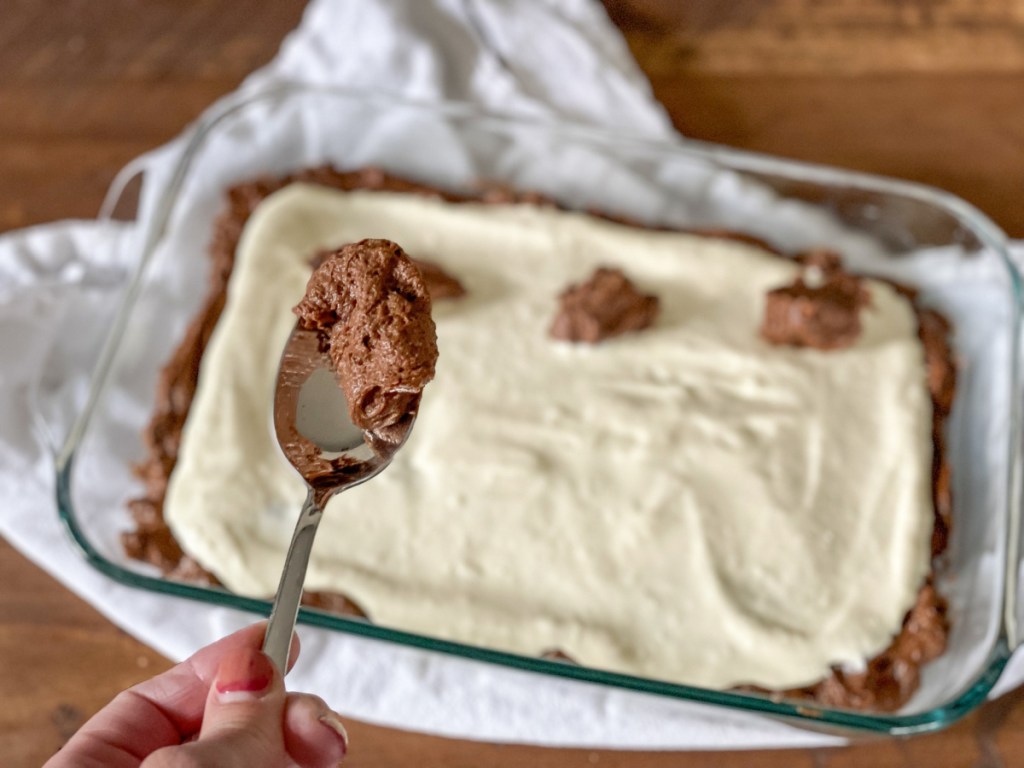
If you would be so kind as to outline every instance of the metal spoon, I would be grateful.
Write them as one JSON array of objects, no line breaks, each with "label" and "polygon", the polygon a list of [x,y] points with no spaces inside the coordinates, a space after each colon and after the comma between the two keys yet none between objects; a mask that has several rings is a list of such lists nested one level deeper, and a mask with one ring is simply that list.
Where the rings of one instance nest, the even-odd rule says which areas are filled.
[{"label": "metal spoon", "polygon": [[321,346],[317,332],[296,326],[286,343],[278,371],[274,400],[273,421],[276,436],[285,456],[306,482],[308,491],[292,537],[264,639],[263,650],[283,672],[286,668],[291,639],[296,621],[311,549],[324,506],[333,495],[367,481],[387,467],[410,433],[415,417],[415,408],[398,422],[375,432],[362,431],[351,422],[344,393],[338,384],[331,361]]}]

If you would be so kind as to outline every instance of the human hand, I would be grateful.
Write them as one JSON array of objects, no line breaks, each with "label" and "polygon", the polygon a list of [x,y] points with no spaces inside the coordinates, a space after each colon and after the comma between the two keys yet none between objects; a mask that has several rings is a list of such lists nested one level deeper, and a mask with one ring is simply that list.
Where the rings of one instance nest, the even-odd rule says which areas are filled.
[{"label": "human hand", "polygon": [[[124,691],[86,723],[43,768],[214,768],[283,768],[296,765],[305,768],[335,766],[347,752],[347,738],[341,722],[320,698],[308,694],[286,693],[282,676],[260,649],[266,623],[258,623],[211,644],[168,671]],[[289,668],[299,653],[297,637],[292,641]]]}]

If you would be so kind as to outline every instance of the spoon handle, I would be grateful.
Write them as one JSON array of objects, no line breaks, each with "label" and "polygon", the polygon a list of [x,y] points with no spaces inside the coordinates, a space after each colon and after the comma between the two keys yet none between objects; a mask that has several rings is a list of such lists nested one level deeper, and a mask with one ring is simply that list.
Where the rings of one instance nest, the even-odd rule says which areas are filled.
[{"label": "spoon handle", "polygon": [[288,551],[263,642],[263,650],[283,674],[286,670],[290,646],[303,589],[303,584],[316,531],[322,515],[322,510],[316,499],[314,491],[310,488],[300,513]]}]

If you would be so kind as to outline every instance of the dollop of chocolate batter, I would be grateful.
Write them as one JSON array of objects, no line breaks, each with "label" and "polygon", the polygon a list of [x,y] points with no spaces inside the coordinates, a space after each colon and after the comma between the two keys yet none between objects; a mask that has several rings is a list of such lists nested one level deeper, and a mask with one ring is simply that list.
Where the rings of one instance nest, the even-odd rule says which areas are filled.
[{"label": "dollop of chocolate batter", "polygon": [[861,333],[860,310],[869,303],[869,296],[860,278],[843,270],[840,257],[832,251],[815,250],[796,257],[805,267],[793,284],[771,290],[767,293],[761,336],[771,344],[830,350],[842,349],[853,344]]},{"label": "dollop of chocolate batter", "polygon": [[352,422],[363,430],[377,431],[402,421],[417,408],[423,388],[433,377],[438,353],[429,292],[421,273],[399,245],[387,240],[370,239],[346,245],[327,256],[311,275],[305,295],[294,310],[302,327],[320,333],[346,396]]},{"label": "dollop of chocolate batter", "polygon": [[587,281],[569,287],[559,297],[560,305],[550,329],[551,338],[592,344],[614,336],[646,328],[654,322],[659,310],[659,302],[657,296],[641,294],[620,269],[603,267],[596,270]]},{"label": "dollop of chocolate batter", "polygon": [[412,260],[420,271],[426,284],[431,301],[459,298],[465,295],[466,290],[460,281],[433,262],[417,258]]}]

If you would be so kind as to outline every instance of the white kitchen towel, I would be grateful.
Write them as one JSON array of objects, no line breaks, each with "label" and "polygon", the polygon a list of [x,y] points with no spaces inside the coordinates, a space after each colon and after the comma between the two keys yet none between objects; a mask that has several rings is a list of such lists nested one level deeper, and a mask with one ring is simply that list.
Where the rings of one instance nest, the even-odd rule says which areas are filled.
[{"label": "white kitchen towel", "polygon": [[[456,99],[543,119],[585,122],[644,137],[672,139],[672,126],[600,5],[592,0],[540,0],[514,3],[497,0],[315,0],[274,61],[248,79],[242,89],[257,89],[282,79],[380,89],[424,100]],[[254,619],[251,615],[130,589],[110,581],[87,565],[68,541],[56,518],[50,446],[59,441],[84,397],[96,344],[111,316],[109,309],[139,249],[138,235],[130,225],[68,222],[7,234],[0,243],[0,533],[129,632],[174,659]],[[664,748],[723,748],[828,745],[841,741],[750,715],[530,674],[303,627],[304,653],[288,684],[295,689],[316,691],[348,715],[374,722],[454,736],[545,744]],[[140,159],[151,191],[169,176],[183,144],[179,140]],[[45,408],[50,434],[38,430],[32,409]],[[155,205],[149,192],[143,208]]]}]

